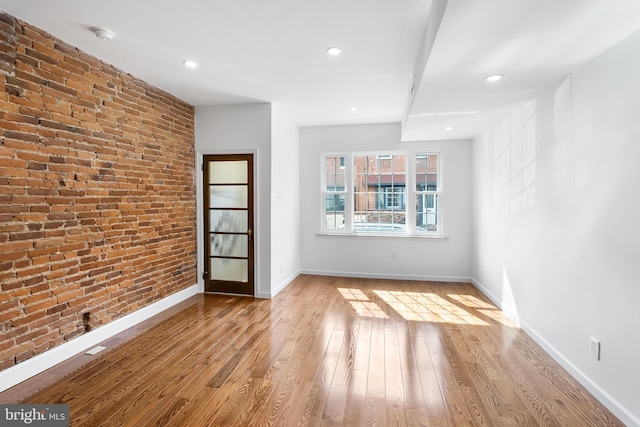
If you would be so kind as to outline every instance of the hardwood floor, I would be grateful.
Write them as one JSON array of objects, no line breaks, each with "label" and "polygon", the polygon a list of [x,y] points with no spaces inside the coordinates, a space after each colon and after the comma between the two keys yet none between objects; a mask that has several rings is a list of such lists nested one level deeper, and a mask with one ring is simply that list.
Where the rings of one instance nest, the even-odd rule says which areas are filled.
[{"label": "hardwood floor", "polygon": [[[620,426],[624,425],[588,393],[523,332],[517,328],[471,284],[373,280],[309,276],[301,276],[271,301],[242,297],[198,295],[129,332],[104,343],[110,348],[94,357],[82,355],[0,395],[0,401],[15,403],[69,403],[72,425],[97,426],[215,426],[360,426]],[[25,398],[40,383],[56,373],[66,373],[65,377]]]}]

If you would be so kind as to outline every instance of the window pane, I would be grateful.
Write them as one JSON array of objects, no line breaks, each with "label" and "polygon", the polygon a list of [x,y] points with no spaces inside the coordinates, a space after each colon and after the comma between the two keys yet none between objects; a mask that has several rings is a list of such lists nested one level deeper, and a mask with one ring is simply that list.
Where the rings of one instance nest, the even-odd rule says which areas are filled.
[{"label": "window pane", "polygon": [[426,173],[427,155],[416,155],[416,171],[418,174],[422,174]]},{"label": "window pane", "polygon": [[434,194],[422,194],[416,196],[416,227],[418,231],[438,231],[438,195]]},{"label": "window pane", "polygon": [[248,228],[248,211],[244,210],[210,210],[210,226],[213,231],[238,232],[246,232]]},{"label": "window pane", "polygon": [[210,234],[210,251],[211,255],[216,256],[239,257],[248,257],[248,235],[226,234]]},{"label": "window pane", "polygon": [[248,199],[247,186],[245,185],[226,185],[226,186],[210,185],[210,208],[247,208]]},{"label": "window pane", "polygon": [[210,261],[210,279],[215,280],[225,280],[232,281],[247,282],[248,278],[248,261],[245,259],[212,258],[211,258]]},{"label": "window pane", "polygon": [[427,173],[437,173],[438,171],[438,155],[436,154],[431,154],[427,156]]},{"label": "window pane", "polygon": [[209,162],[209,184],[220,183],[247,183],[248,179],[247,170],[247,160],[241,161],[213,161]]},{"label": "window pane", "polygon": [[344,156],[329,156],[325,158],[325,191],[344,191],[345,183],[345,160]]},{"label": "window pane", "polygon": [[325,228],[328,230],[335,230],[344,229],[345,225],[345,217],[344,213],[345,207],[345,194],[327,194],[325,197]]},{"label": "window pane", "polygon": [[437,185],[438,183],[438,154],[430,154],[428,155],[416,155],[416,191],[438,191]]},{"label": "window pane", "polygon": [[387,157],[386,156],[384,157],[378,157],[378,169],[379,173],[385,174],[386,173],[391,173],[392,167],[392,158],[391,156]]},{"label": "window pane", "polygon": [[354,232],[405,232],[406,178],[406,155],[364,155],[362,156],[354,156]]}]

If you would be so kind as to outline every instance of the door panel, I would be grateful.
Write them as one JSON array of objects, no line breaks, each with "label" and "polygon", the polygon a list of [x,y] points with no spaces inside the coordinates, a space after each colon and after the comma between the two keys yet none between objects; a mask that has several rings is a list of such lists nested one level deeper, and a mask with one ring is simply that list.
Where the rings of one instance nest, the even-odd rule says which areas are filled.
[{"label": "door panel", "polygon": [[206,266],[205,279],[205,291],[254,295],[254,289],[253,174],[253,155],[249,154],[240,155],[204,155],[204,180],[206,187],[204,193],[206,242],[205,247]]},{"label": "door panel", "polygon": [[247,208],[247,185],[216,185],[210,184],[210,194],[211,208]]}]

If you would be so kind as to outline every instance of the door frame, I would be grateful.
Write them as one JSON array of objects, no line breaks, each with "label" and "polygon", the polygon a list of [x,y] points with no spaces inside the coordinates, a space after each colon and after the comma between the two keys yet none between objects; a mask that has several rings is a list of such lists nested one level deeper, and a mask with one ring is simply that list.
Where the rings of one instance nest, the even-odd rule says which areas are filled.
[{"label": "door frame", "polygon": [[259,226],[258,220],[260,217],[260,206],[258,203],[258,195],[260,191],[258,175],[259,154],[257,149],[251,149],[245,150],[240,149],[236,150],[196,150],[194,175],[196,186],[196,238],[197,272],[197,293],[205,293],[205,286],[203,275],[207,268],[205,261],[205,247],[206,241],[205,237],[204,200],[204,186],[203,177],[204,155],[253,154],[253,186],[254,190],[253,194],[254,252],[254,282],[253,297],[258,297],[259,284],[261,268],[260,245],[260,237],[262,233],[256,230]]}]

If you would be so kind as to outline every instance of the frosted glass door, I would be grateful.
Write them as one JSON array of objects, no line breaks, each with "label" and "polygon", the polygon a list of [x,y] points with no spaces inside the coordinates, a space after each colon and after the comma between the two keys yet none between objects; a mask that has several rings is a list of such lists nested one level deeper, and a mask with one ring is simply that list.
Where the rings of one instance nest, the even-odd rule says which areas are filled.
[{"label": "frosted glass door", "polygon": [[253,294],[253,223],[252,202],[253,197],[252,168],[252,155],[217,155],[204,157],[205,198],[207,211],[205,220],[207,229],[205,287],[205,291],[247,294]]}]

